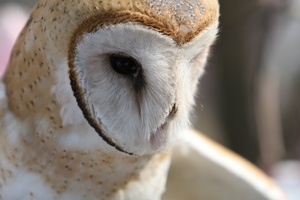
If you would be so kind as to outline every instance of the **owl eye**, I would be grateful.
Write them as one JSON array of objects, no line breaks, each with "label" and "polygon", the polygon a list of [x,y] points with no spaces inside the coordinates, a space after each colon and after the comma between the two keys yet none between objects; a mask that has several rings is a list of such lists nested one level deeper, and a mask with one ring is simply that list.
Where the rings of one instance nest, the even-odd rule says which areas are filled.
[{"label": "owl eye", "polygon": [[112,67],[117,73],[125,75],[132,75],[136,76],[138,73],[141,67],[140,63],[133,58],[129,56],[119,55],[115,54],[111,54],[109,58],[110,59],[110,63]]}]

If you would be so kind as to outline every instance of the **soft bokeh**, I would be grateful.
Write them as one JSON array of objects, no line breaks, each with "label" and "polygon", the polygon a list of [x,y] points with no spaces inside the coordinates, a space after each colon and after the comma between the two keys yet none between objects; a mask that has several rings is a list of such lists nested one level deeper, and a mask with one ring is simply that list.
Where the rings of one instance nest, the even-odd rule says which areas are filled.
[{"label": "soft bokeh", "polygon": [[28,11],[22,7],[17,4],[5,4],[1,6],[0,7],[0,75],[2,75],[8,62],[10,53],[14,43],[27,20],[28,16]]},{"label": "soft bokeh", "polygon": [[[221,8],[221,21],[219,38],[214,47],[207,67],[207,71],[201,82],[197,98],[198,104],[193,115],[194,127],[246,158],[261,168],[275,179],[279,184],[287,192],[289,200],[299,200],[300,174],[300,116],[300,15],[300,0],[220,0]],[[6,4],[11,1],[0,1],[0,74],[2,74],[7,63],[12,46],[15,40],[27,18],[27,9],[23,9],[17,5],[32,7],[34,0],[17,1],[21,4]]]}]

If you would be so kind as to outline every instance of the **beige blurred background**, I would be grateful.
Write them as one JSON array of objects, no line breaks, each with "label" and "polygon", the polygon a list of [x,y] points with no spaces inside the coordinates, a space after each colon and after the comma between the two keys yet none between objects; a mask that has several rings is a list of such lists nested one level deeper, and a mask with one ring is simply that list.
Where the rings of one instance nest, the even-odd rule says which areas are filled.
[{"label": "beige blurred background", "polygon": [[[219,37],[212,51],[205,76],[201,79],[197,96],[197,106],[192,116],[194,127],[200,131],[246,158],[261,168],[278,182],[284,189],[295,193],[300,187],[300,166],[298,160],[300,160],[300,0],[219,0],[221,5],[220,30]],[[27,15],[36,0],[0,0],[0,74],[6,64],[10,49],[20,25],[25,23]],[[23,11],[11,6],[16,5],[22,6]],[[300,191],[295,195],[294,199],[300,199]]]}]

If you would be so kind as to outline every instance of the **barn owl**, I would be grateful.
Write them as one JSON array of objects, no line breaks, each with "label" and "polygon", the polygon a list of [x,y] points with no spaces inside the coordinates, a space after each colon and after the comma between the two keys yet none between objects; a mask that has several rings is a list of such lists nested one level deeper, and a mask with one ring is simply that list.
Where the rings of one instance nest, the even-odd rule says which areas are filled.
[{"label": "barn owl", "polygon": [[152,0],[96,0],[39,0],[32,12],[12,51],[11,58],[3,80],[1,104],[0,157],[0,200],[58,199],[63,200],[71,199],[152,200],[160,199],[164,191],[171,157],[170,147],[188,134],[189,114],[194,101],[194,95],[199,78],[203,73],[209,50],[216,37],[218,26],[219,7],[217,0],[174,0],[170,1]]}]

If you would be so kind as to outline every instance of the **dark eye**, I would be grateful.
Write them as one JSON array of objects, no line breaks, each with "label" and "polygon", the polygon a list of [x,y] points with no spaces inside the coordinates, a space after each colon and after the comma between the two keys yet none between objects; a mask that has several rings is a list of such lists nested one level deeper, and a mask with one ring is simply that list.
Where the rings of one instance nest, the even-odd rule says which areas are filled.
[{"label": "dark eye", "polygon": [[117,73],[125,75],[129,75],[131,74],[135,76],[138,74],[138,70],[139,71],[141,66],[140,63],[133,58],[128,56],[112,54],[109,58],[110,59],[110,63],[112,67]]}]

